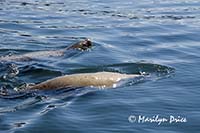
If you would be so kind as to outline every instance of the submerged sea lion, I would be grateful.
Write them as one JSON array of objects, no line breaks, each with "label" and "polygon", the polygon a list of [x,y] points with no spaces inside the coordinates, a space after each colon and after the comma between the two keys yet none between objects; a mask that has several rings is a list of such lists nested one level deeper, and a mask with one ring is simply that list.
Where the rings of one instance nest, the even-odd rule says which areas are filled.
[{"label": "submerged sea lion", "polygon": [[60,56],[64,55],[67,50],[74,49],[83,50],[81,51],[86,50],[91,47],[92,47],[92,42],[88,39],[84,39],[86,40],[81,41],[70,46],[61,50],[56,50],[46,51],[42,51],[32,52],[20,55],[18,55],[4,56],[0,57],[0,61],[4,61],[2,62],[9,61],[28,61],[30,60],[39,58],[44,57]]},{"label": "submerged sea lion", "polygon": [[102,88],[115,87],[118,82],[125,79],[137,77],[142,75],[132,74],[125,74],[110,72],[98,72],[96,73],[89,73],[75,74],[62,76],[52,79],[48,80],[38,84],[31,86],[30,86],[26,89],[33,89],[46,90],[63,88],[68,87],[87,87],[85,86],[92,87],[100,87]]}]

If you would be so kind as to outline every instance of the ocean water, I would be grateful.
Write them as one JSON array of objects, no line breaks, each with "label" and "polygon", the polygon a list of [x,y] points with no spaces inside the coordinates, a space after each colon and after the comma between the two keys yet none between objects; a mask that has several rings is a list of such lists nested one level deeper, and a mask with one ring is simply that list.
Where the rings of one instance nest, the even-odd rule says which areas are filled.
[{"label": "ocean water", "polygon": [[[86,38],[90,38],[93,43],[93,47],[87,51],[72,51],[61,57],[50,57],[46,58],[40,57],[36,59],[28,61],[11,61],[6,62],[1,61],[0,66],[0,83],[1,91],[6,89],[12,94],[7,97],[0,96],[0,132],[27,133],[40,132],[55,133],[53,132],[87,133],[94,132],[99,133],[116,132],[120,133],[145,132],[154,133],[158,132],[167,133],[198,133],[200,130],[200,107],[199,103],[200,99],[200,40],[199,36],[200,30],[200,0],[139,0],[141,1],[131,0],[116,1],[110,0],[105,1],[95,0],[50,0],[46,1],[40,0],[0,0],[0,56],[4,56],[34,52],[38,51],[57,50],[62,49],[70,45]],[[89,72],[97,72],[100,71],[107,71],[131,74],[144,74],[145,78],[137,79],[123,83],[114,89],[101,89],[79,88],[72,91],[62,90],[58,91],[38,92],[34,92],[19,94],[13,93],[15,88],[27,83],[37,83],[60,75]]]}]

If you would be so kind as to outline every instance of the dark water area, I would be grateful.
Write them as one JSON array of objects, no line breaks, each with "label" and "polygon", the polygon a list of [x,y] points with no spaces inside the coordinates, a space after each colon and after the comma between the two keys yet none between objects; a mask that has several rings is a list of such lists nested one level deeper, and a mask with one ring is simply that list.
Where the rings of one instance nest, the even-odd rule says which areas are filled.
[{"label": "dark water area", "polygon": [[[115,1],[83,0],[50,0],[46,1],[38,0],[29,0],[25,1],[17,0],[0,0],[0,56],[21,54],[39,51],[56,50],[62,49],[70,45],[86,38],[90,38],[94,45],[89,51],[73,51],[63,56],[42,58],[38,56],[38,59],[29,61],[0,62],[0,84],[1,90],[6,88],[13,94],[8,97],[0,97],[0,132],[30,133],[35,132],[61,132],[80,133],[96,132],[100,133],[111,132],[125,133],[135,132],[190,133],[200,132],[200,107],[199,103],[200,99],[200,53],[200,40],[199,36],[200,30],[200,0],[142,0],[138,1],[134,0]],[[45,91],[14,94],[14,89],[19,87],[27,83],[38,83],[61,75],[68,74],[91,72],[97,72],[104,71],[117,72],[131,74],[146,74],[145,78],[129,81],[114,89],[103,89],[79,88],[68,91],[64,90],[43,92]],[[170,121],[170,118],[176,118],[180,121]],[[159,123],[157,118],[167,120]],[[139,120],[141,117],[145,117],[146,121]]]}]

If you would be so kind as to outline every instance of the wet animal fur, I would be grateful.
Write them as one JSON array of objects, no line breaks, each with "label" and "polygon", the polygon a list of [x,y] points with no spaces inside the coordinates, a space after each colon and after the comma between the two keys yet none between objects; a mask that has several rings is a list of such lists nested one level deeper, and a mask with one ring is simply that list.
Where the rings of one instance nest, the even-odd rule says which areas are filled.
[{"label": "wet animal fur", "polygon": [[125,79],[132,78],[140,76],[141,75],[131,74],[125,74],[110,72],[99,72],[95,73],[89,73],[75,74],[62,76],[52,79],[48,80],[38,84],[28,87],[28,89],[35,89],[44,90],[57,89],[67,87],[86,87],[84,86],[93,87],[99,87],[104,88],[109,87],[113,87],[120,81]]}]

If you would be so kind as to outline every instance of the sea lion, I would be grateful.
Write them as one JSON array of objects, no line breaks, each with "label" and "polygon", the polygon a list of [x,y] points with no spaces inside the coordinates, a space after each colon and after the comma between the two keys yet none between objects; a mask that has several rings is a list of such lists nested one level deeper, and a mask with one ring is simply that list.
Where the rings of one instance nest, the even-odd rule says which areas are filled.
[{"label": "sea lion", "polygon": [[84,39],[86,40],[81,41],[70,46],[61,50],[56,50],[42,51],[32,52],[19,55],[12,55],[4,56],[0,57],[0,61],[4,62],[11,61],[28,61],[34,59],[45,57],[50,57],[63,56],[67,50],[74,49],[81,50],[83,51],[89,49],[91,46],[92,48],[92,42],[88,39]]},{"label": "sea lion", "polygon": [[45,90],[58,89],[68,87],[95,87],[106,88],[115,87],[118,82],[125,79],[137,77],[142,75],[132,74],[124,74],[112,72],[97,72],[95,73],[90,73],[74,74],[57,77],[40,83],[32,86],[30,86],[26,89],[29,89],[34,90],[32,89],[41,90]]}]

